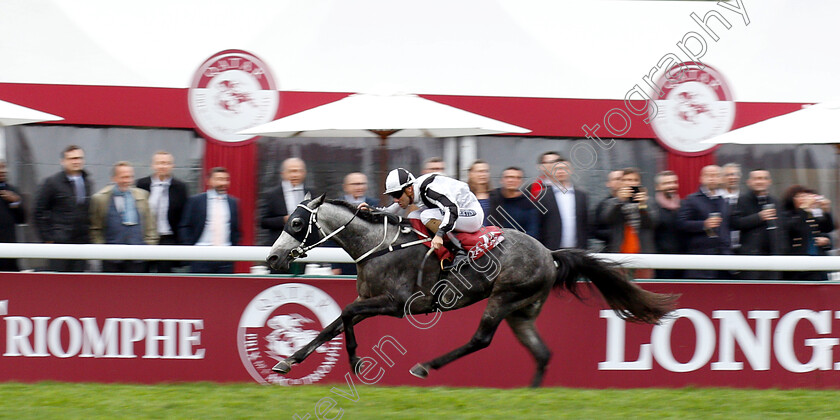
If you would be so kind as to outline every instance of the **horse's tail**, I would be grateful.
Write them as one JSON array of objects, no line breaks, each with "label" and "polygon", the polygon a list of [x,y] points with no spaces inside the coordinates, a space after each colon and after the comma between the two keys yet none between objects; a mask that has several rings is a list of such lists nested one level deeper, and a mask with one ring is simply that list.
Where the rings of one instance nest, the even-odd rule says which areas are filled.
[{"label": "horse's tail", "polygon": [[550,252],[557,265],[557,275],[554,288],[567,290],[580,299],[578,291],[578,278],[584,278],[590,280],[599,291],[610,308],[614,310],[619,317],[631,322],[658,323],[660,319],[673,310],[677,299],[680,295],[652,293],[641,288],[631,281],[620,269],[618,264],[601,260],[582,250],[566,249]]}]

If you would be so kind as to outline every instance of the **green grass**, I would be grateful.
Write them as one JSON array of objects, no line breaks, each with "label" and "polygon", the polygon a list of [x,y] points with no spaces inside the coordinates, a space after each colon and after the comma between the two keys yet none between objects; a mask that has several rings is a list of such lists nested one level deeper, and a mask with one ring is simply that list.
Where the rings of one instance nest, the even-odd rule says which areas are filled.
[{"label": "green grass", "polygon": [[840,418],[839,392],[806,390],[749,390],[696,388],[672,389],[590,390],[558,388],[498,390],[493,389],[391,387],[357,387],[359,401],[352,402],[330,392],[330,386],[278,387],[240,384],[222,385],[205,383],[146,386],[130,385],[46,383],[32,384],[0,383],[0,417],[14,419],[103,419],[136,418],[167,419],[171,418],[222,419],[251,418],[291,419],[296,413],[303,419],[308,412],[312,420],[317,418],[314,411],[319,400],[332,397],[338,404],[322,418],[336,417],[340,408],[344,419],[486,419],[490,418],[597,419],[782,419],[819,419]]}]

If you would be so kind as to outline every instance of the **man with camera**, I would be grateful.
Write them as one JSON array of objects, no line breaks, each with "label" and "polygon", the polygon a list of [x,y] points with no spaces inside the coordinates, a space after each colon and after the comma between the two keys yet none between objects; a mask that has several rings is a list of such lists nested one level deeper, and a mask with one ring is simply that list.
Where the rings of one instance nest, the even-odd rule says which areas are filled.
[{"label": "man with camera", "polygon": [[[609,198],[599,214],[599,220],[609,227],[609,235],[606,242],[605,252],[628,253],[655,253],[654,235],[656,218],[656,211],[650,200],[646,189],[641,186],[641,174],[639,168],[624,168],[621,180],[621,186],[617,191],[615,197]],[[648,274],[637,272],[635,276],[649,278],[652,273]]]}]

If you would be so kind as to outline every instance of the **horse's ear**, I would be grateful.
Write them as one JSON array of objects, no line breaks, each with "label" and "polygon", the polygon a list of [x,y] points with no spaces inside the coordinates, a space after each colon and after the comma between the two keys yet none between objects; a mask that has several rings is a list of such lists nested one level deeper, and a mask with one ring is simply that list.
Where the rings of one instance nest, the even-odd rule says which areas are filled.
[{"label": "horse's ear", "polygon": [[307,191],[304,197],[304,202],[305,200],[309,200],[313,197],[311,197],[311,192]]},{"label": "horse's ear", "polygon": [[324,202],[326,194],[324,193],[319,196],[313,200],[309,202],[309,208],[313,209],[319,207]]}]

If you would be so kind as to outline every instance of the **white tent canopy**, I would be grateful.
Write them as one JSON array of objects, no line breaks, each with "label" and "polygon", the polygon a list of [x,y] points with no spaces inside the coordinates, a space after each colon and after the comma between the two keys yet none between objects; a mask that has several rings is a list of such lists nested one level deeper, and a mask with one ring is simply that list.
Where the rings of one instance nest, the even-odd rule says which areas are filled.
[{"label": "white tent canopy", "polygon": [[834,100],[803,107],[803,109],[769,119],[731,131],[703,141],[703,143],[726,144],[825,144],[840,143],[840,98]]},{"label": "white tent canopy", "polygon": [[56,121],[63,120],[63,118],[55,115],[0,100],[0,126],[8,126],[48,121]]},{"label": "white tent canopy", "polygon": [[427,137],[432,138],[507,133],[528,133],[530,130],[486,117],[410,94],[354,94],[340,100],[242,131],[238,134],[259,135],[277,137],[382,137],[382,133],[387,133],[386,137]]}]

